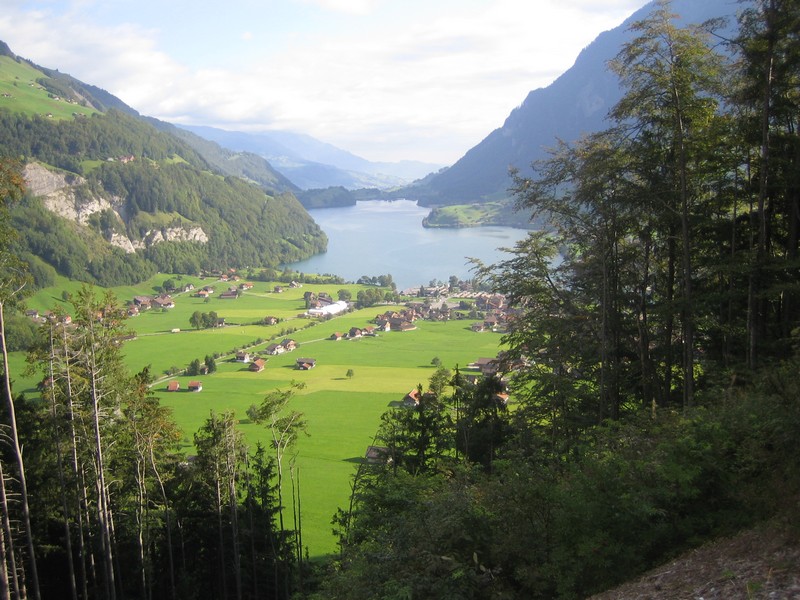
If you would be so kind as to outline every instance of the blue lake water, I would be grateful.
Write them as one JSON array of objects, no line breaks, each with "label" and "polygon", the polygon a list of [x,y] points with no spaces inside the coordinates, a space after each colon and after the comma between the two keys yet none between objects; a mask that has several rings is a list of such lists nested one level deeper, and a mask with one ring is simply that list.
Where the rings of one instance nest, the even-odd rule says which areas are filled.
[{"label": "blue lake water", "polygon": [[287,266],[304,273],[328,273],[338,275],[349,281],[355,281],[363,275],[374,276],[391,274],[399,290],[427,284],[432,280],[447,281],[452,274],[462,279],[470,279],[472,275],[468,257],[473,257],[489,264],[511,257],[498,248],[509,248],[527,235],[527,231],[508,227],[487,227],[452,229],[431,229],[422,227],[422,220],[430,211],[409,200],[390,201],[364,201],[348,207],[309,210],[310,214],[330,238],[327,252]]}]

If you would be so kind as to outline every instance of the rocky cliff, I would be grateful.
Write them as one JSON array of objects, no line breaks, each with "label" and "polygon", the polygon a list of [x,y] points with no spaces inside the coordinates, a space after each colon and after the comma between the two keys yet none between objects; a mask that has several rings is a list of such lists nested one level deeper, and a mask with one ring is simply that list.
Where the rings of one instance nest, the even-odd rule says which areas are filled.
[{"label": "rocky cliff", "polygon": [[[32,162],[25,166],[23,173],[29,193],[41,198],[46,208],[55,214],[84,226],[88,226],[92,215],[111,211],[119,221],[119,229],[125,231],[128,218],[125,209],[124,199],[113,195],[104,196],[93,192],[87,188],[85,180],[81,176],[50,170],[40,163]],[[118,231],[109,232],[108,242],[130,253],[166,241],[189,241],[203,243],[208,242],[208,236],[199,225],[148,230],[141,239],[134,239]]]}]

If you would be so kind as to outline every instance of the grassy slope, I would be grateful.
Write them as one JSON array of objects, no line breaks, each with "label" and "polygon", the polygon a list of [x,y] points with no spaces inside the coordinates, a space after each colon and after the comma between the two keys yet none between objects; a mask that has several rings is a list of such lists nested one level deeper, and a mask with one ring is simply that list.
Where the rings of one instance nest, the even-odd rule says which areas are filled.
[{"label": "grassy slope", "polygon": [[531,227],[526,214],[515,212],[511,202],[488,202],[479,204],[463,204],[434,207],[424,221],[426,227],[442,227],[446,228],[459,227],[473,227],[494,225],[518,227]]},{"label": "grassy slope", "polygon": [[[51,114],[54,119],[71,119],[75,113],[89,116],[97,110],[48,97],[48,93],[35,81],[44,75],[26,63],[18,63],[9,57],[0,55],[0,108],[7,108],[13,112],[25,114],[31,116],[38,115],[43,116]],[[9,94],[10,98],[2,95]]]},{"label": "grassy slope", "polygon": [[[419,322],[417,331],[394,332],[348,341],[335,342],[328,339],[334,331],[345,332],[352,326],[364,326],[387,307],[375,307],[347,314],[285,336],[281,332],[288,328],[306,326],[310,321],[294,317],[304,310],[304,291],[326,291],[335,297],[340,288],[350,289],[355,297],[359,285],[308,285],[279,294],[271,293],[274,284],[257,282],[252,290],[236,300],[223,300],[214,295],[208,303],[187,294],[175,295],[176,307],[166,312],[147,312],[129,321],[129,327],[137,332],[138,337],[124,346],[126,361],[132,371],[149,365],[157,376],[173,365],[183,367],[193,359],[243,346],[261,337],[266,341],[255,350],[263,349],[271,338],[291,337],[301,345],[295,352],[270,357],[264,372],[251,374],[245,365],[220,358],[217,373],[202,378],[203,392],[166,393],[166,378],[154,385],[154,391],[171,410],[184,433],[185,450],[192,452],[192,436],[212,411],[234,410],[248,443],[268,440],[268,432],[247,420],[246,411],[251,404],[259,403],[270,390],[288,387],[293,380],[307,384],[295,399],[295,408],[306,414],[309,436],[300,440],[296,450],[300,476],[304,541],[313,557],[335,551],[330,521],[338,506],[347,506],[350,480],[361,457],[372,442],[381,414],[419,383],[426,383],[433,371],[431,360],[437,355],[446,367],[462,366],[481,356],[494,356],[499,348],[499,335],[488,333],[476,334],[469,330],[470,321]],[[77,291],[78,285],[61,280],[58,287],[41,291],[28,301],[28,306],[43,311],[62,303],[61,290]],[[195,311],[215,311],[233,325],[219,329],[196,331],[189,326],[189,316]],[[114,288],[117,296],[122,302],[138,294],[151,294],[168,276],[162,274],[137,287]],[[298,371],[293,366],[299,356],[315,358],[319,364],[312,371]],[[275,326],[245,325],[269,315],[287,319]],[[33,392],[33,380],[18,376],[15,390]],[[215,285],[218,292],[225,289],[226,284],[187,277],[175,281]],[[12,373],[21,373],[25,359],[13,356]],[[185,391],[190,377],[176,377]],[[355,373],[351,379],[345,376],[350,368]],[[173,328],[181,328],[181,333],[170,333]]]}]

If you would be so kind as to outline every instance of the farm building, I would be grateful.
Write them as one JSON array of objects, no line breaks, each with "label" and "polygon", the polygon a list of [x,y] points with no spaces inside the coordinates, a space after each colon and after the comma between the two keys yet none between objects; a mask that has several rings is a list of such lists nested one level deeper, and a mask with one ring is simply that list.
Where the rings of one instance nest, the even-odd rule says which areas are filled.
[{"label": "farm building", "polygon": [[298,358],[296,362],[296,368],[300,370],[310,370],[316,366],[316,359],[310,358]]}]

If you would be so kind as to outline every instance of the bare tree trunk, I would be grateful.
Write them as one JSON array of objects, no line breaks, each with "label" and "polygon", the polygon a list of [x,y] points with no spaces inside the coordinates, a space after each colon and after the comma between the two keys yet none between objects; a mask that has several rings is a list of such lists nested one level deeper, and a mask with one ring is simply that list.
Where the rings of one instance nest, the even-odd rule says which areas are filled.
[{"label": "bare tree trunk", "polygon": [[220,473],[217,471],[215,479],[216,483],[215,488],[216,492],[216,496],[218,528],[219,553],[220,565],[220,576],[222,591],[222,596],[224,600],[228,599],[226,580],[225,574],[226,568],[225,551],[223,529],[222,508],[222,497],[220,483]]},{"label": "bare tree trunk", "polygon": [[152,444],[150,447],[150,462],[161,492],[162,501],[164,505],[165,522],[167,543],[171,593],[172,600],[177,600],[177,591],[176,587],[172,535],[172,530],[169,505],[163,480],[157,467]]},{"label": "bare tree trunk", "polygon": [[231,522],[232,547],[236,600],[242,600],[241,561],[238,519],[238,504],[236,490],[236,477],[238,457],[238,451],[233,420],[227,414],[224,418],[225,436],[225,448],[228,492],[229,510]]},{"label": "bare tree trunk", "polygon": [[100,422],[100,392],[98,384],[99,375],[95,351],[95,335],[93,317],[90,313],[87,325],[89,329],[89,340],[86,348],[88,363],[88,374],[90,386],[90,395],[94,441],[94,457],[96,474],[97,504],[97,513],[101,539],[105,578],[105,592],[107,600],[116,600],[116,589],[110,519],[111,512],[105,475],[105,469]]},{"label": "bare tree trunk", "polygon": [[7,570],[11,575],[11,581],[13,593],[15,598],[20,599],[24,598],[20,586],[17,569],[16,558],[16,554],[10,522],[5,482],[5,476],[1,459],[0,461],[0,506],[2,509],[2,528],[4,533],[4,537],[7,541],[7,559],[3,561],[5,569],[7,564]]},{"label": "bare tree trunk", "polygon": [[58,476],[61,493],[62,508],[65,533],[65,542],[69,575],[71,596],[73,600],[77,600],[77,589],[71,537],[69,508],[68,501],[67,486],[64,476],[64,465],[61,447],[61,437],[58,424],[58,415],[55,391],[55,373],[54,364],[55,346],[52,325],[49,332],[49,370],[51,405],[51,413],[56,454]]},{"label": "bare tree trunk", "polygon": [[767,224],[766,207],[767,187],[769,183],[770,155],[770,128],[772,87],[774,75],[775,46],[774,23],[776,11],[775,2],[771,0],[766,8],[767,47],[764,53],[767,58],[763,74],[763,90],[761,108],[761,145],[759,163],[759,189],[757,203],[757,237],[756,262],[750,275],[748,297],[748,316],[749,349],[748,366],[754,370],[758,363],[758,351],[764,316],[762,308],[762,302],[757,293],[761,285],[761,278],[767,253]]},{"label": "bare tree trunk", "polygon": [[80,463],[78,457],[78,445],[75,427],[75,408],[73,402],[71,363],[70,352],[66,328],[62,326],[62,348],[64,364],[64,374],[66,386],[65,395],[67,414],[67,421],[70,439],[70,465],[75,487],[75,499],[77,503],[78,534],[77,540],[78,567],[81,583],[83,598],[88,599],[88,576],[86,568],[86,558],[85,529],[88,523],[85,519],[85,515],[87,504],[87,495]]},{"label": "bare tree trunk", "polygon": [[[0,600],[10,600],[9,577],[8,578],[9,571],[7,561],[7,556],[5,544],[5,538],[4,529],[0,526]],[[0,479],[2,476],[2,470],[0,467]]]},{"label": "bare tree trunk", "polygon": [[0,347],[3,359],[3,382],[9,417],[12,451],[16,464],[20,488],[20,498],[22,513],[22,518],[29,558],[29,575],[31,590],[34,600],[40,600],[40,595],[37,565],[30,515],[27,485],[25,473],[23,456],[18,434],[15,409],[11,386],[7,347],[5,335],[4,302],[0,300]]}]

